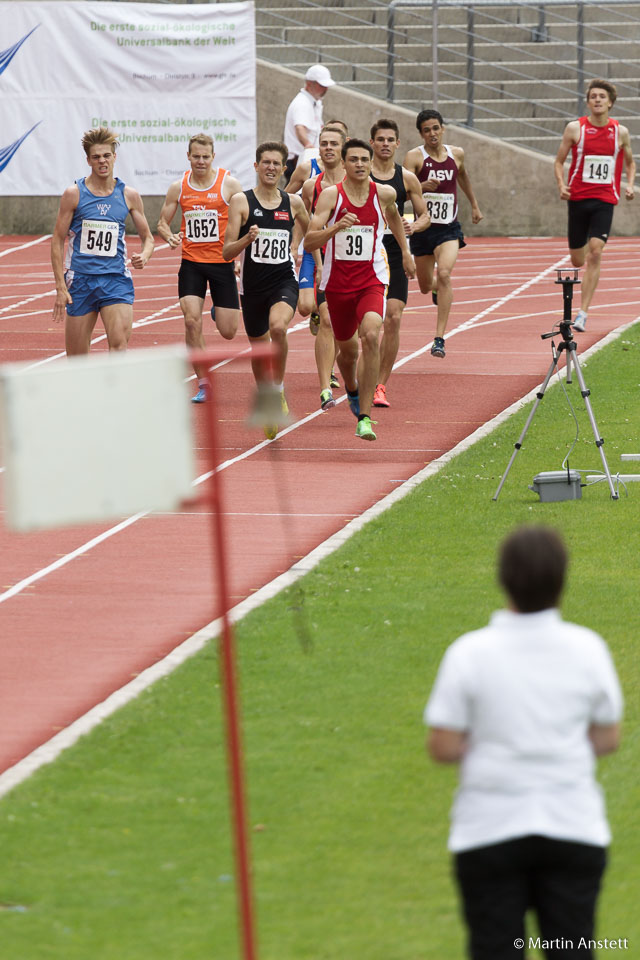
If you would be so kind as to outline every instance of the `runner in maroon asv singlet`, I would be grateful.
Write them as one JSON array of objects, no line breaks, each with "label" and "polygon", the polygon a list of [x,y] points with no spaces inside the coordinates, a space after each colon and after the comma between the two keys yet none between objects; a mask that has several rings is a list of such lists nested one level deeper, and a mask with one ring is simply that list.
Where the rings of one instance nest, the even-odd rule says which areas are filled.
[{"label": "runner in maroon asv singlet", "polygon": [[[411,237],[410,246],[415,259],[417,276],[421,293],[432,293],[437,307],[436,333],[431,351],[432,356],[445,357],[444,336],[453,300],[451,274],[457,258],[458,251],[465,243],[461,227],[457,219],[459,186],[471,204],[472,222],[476,225],[483,217],[477,204],[464,161],[464,152],[461,147],[444,145],[444,121],[439,111],[430,109],[419,112],[415,124],[423,139],[424,144],[408,152],[403,162],[404,167],[416,174],[421,184],[432,225],[423,232]],[[434,271],[437,264],[436,284],[434,288]]]},{"label": "runner in maroon asv singlet", "polygon": [[[607,80],[594,79],[589,84],[586,97],[589,114],[569,123],[565,129],[554,167],[560,198],[568,201],[568,241],[573,267],[586,266],[581,285],[581,307],[573,324],[576,330],[585,331],[589,307],[598,283],[602,253],[610,233],[614,208],[620,199],[622,170],[625,166],[627,181],[625,196],[627,200],[633,199],[636,166],[632,153],[628,129],[608,115],[617,97],[616,87]],[[564,181],[564,164],[570,150],[572,155],[567,185]]]},{"label": "runner in maroon asv singlet", "polygon": [[[375,184],[370,180],[372,149],[364,140],[352,139],[343,146],[342,155],[346,175],[343,182],[322,191],[304,241],[305,250],[312,251],[326,245],[323,272],[320,287],[325,293],[334,334],[339,348],[338,363],[343,376],[351,410],[358,419],[356,437],[374,441],[376,437],[371,425],[370,412],[379,370],[379,333],[384,313],[385,290],[389,276],[382,240],[387,222],[402,251],[403,264],[409,278],[415,275],[415,267],[407,245],[403,224],[397,210],[395,189],[385,184]],[[362,344],[361,379],[357,380],[359,340]]]}]

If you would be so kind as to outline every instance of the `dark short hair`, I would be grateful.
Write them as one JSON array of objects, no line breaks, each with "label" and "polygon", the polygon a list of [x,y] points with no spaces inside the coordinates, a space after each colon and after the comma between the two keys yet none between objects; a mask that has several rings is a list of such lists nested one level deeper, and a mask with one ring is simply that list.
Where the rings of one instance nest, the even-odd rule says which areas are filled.
[{"label": "dark short hair", "polygon": [[288,154],[288,150],[284,143],[279,141],[267,141],[258,145],[256,152],[256,163],[260,162],[262,156],[265,152],[274,151],[280,152],[283,158],[283,165],[286,165]]},{"label": "dark short hair", "polygon": [[522,613],[538,612],[556,606],[563,590],[568,560],[566,548],[560,535],[553,529],[540,526],[523,526],[511,533],[503,542],[500,548],[498,570],[500,583],[518,611]]},{"label": "dark short hair", "polygon": [[608,95],[612,105],[615,104],[617,97],[617,89],[615,85],[609,81],[603,79],[599,79],[592,79],[588,85],[586,93],[586,99],[588,99],[591,90],[595,88],[604,89]]},{"label": "dark short hair", "polygon": [[341,151],[342,159],[345,160],[346,158],[347,151],[352,148],[365,149],[369,153],[370,159],[373,155],[373,151],[371,145],[362,139],[354,138],[347,141],[343,146]]},{"label": "dark short hair", "polygon": [[397,139],[400,139],[400,133],[398,125],[394,120],[381,118],[371,127],[370,135],[371,139],[374,139],[377,132],[382,129],[390,129],[394,131]]},{"label": "dark short hair", "polygon": [[426,120],[435,119],[439,122],[440,126],[444,126],[444,121],[442,116],[437,110],[431,109],[426,109],[419,112],[416,119],[416,127],[419,132],[422,132],[422,125]]}]

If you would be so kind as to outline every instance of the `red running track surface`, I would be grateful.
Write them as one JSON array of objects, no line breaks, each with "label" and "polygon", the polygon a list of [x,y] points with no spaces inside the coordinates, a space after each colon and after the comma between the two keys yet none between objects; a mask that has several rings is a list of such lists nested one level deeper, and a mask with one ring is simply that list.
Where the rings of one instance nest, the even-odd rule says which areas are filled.
[{"label": "red running track surface", "polygon": [[[562,317],[562,299],[552,266],[568,263],[563,239],[473,238],[459,256],[454,275],[455,300],[448,329],[446,359],[432,358],[428,349],[435,330],[435,309],[412,281],[401,333],[400,365],[389,381],[390,409],[376,410],[378,441],[370,444],[354,438],[355,420],[344,402],[326,414],[318,414],[319,397],[312,338],[298,316],[291,325],[286,392],[296,423],[273,444],[262,444],[262,435],[243,426],[253,385],[246,358],[226,365],[216,375],[223,462],[245,455],[223,472],[230,561],[229,582],[236,603],[289,568],[291,564],[541,382],[550,362],[549,347],[539,337]],[[25,535],[10,534],[0,526],[0,772],[4,771],[213,619],[209,526],[203,511],[166,515],[150,514],[113,533],[114,523]],[[47,238],[0,237],[0,362],[63,363],[63,330],[50,319],[54,293]],[[135,272],[136,304],[131,349],[183,341],[183,323],[177,300],[178,255],[161,244],[144,272]],[[615,238],[607,246],[600,284],[580,345],[582,350],[640,313],[639,241]],[[193,406],[200,472],[207,469],[204,408]],[[103,539],[55,570],[46,568],[101,535]],[[208,318],[205,324],[208,346],[223,344]],[[96,326],[94,351],[106,349],[101,326]],[[248,347],[242,331],[234,341],[239,353]]]}]

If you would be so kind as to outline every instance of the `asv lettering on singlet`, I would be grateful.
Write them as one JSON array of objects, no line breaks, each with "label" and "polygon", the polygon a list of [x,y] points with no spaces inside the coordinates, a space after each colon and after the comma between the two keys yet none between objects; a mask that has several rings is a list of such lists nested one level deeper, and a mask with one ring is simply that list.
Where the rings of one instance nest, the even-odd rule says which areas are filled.
[{"label": "asv lettering on singlet", "polygon": [[335,246],[335,256],[337,260],[360,261],[367,261],[372,259],[373,255],[374,233],[374,227],[370,225],[353,225],[337,233],[334,238]]},{"label": "asv lettering on singlet", "polygon": [[104,257],[115,257],[117,253],[117,248],[119,232],[119,226],[117,222],[109,221],[103,221],[83,220],[81,229],[80,254]]},{"label": "asv lettering on singlet", "polygon": [[447,224],[453,222],[454,218],[455,201],[454,194],[450,193],[437,193],[431,195],[425,194],[424,197],[431,220],[432,224]]},{"label": "asv lettering on singlet", "polygon": [[185,211],[185,225],[186,239],[191,242],[200,243],[219,241],[218,211],[205,209],[199,210]]},{"label": "asv lettering on singlet", "polygon": [[281,264],[290,259],[290,236],[289,231],[276,229],[260,228],[257,236],[251,246],[251,256],[254,262],[269,264]]},{"label": "asv lettering on singlet", "polygon": [[584,156],[582,177],[583,183],[602,184],[608,184],[612,182],[613,176],[613,157],[604,155]]}]

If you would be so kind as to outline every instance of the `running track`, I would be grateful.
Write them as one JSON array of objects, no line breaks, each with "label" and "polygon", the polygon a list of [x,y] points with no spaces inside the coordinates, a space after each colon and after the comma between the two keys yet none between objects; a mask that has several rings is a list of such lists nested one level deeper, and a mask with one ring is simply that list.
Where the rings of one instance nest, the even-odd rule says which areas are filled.
[{"label": "running track", "polygon": [[[355,422],[344,401],[327,414],[319,414],[312,336],[297,316],[291,326],[286,391],[295,422],[271,445],[243,426],[252,382],[246,358],[225,365],[217,376],[230,563],[230,588],[235,603],[250,595],[351,520],[540,383],[550,362],[549,346],[539,336],[562,316],[562,299],[553,268],[568,263],[564,240],[476,238],[460,253],[454,279],[456,298],[447,335],[447,358],[439,361],[429,355],[436,314],[412,281],[402,329],[399,365],[389,383],[390,410],[376,411],[378,442],[368,444],[354,438]],[[176,514],[155,514],[108,524],[26,535],[10,534],[0,525],[0,774],[167,653],[213,618],[208,520],[201,510]],[[37,364],[62,363],[63,330],[50,320],[54,293],[47,238],[0,236],[0,362],[27,361]],[[182,319],[176,297],[177,255],[162,244],[144,272],[135,272],[136,300],[131,348],[182,342]],[[621,238],[608,243],[596,304],[590,312],[588,331],[580,336],[581,351],[640,314],[640,241]],[[203,409],[194,406],[199,474],[207,470]],[[208,346],[223,343],[206,323]],[[248,343],[241,332],[234,343],[239,354]],[[98,325],[94,350],[106,348]]]}]

